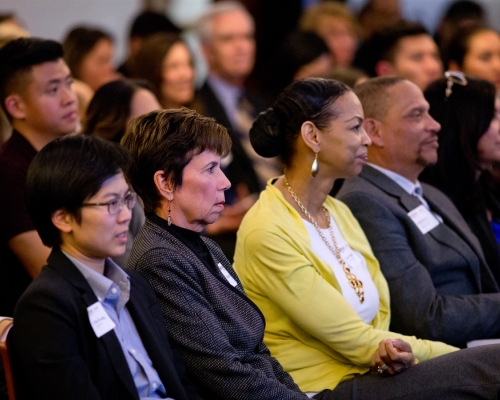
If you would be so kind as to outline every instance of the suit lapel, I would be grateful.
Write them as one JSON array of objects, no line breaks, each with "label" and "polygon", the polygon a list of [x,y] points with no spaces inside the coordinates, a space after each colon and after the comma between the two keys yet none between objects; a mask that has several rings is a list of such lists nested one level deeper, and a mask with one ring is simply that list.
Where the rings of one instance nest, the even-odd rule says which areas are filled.
[{"label": "suit lapel", "polygon": [[[87,307],[97,302],[98,300],[89,284],[80,272],[68,258],[58,249],[54,249],[48,259],[49,265],[56,270],[71,284],[80,291],[82,299]],[[117,374],[124,385],[134,398],[138,398],[138,393],[131,374],[127,361],[124,356],[122,348],[116,335],[113,330],[96,339],[102,342],[106,351]]]},{"label": "suit lapel", "polygon": [[[443,214],[443,208],[431,201],[429,204],[443,219],[444,223],[441,223],[427,233],[435,240],[443,245],[453,249],[465,259],[470,261],[471,257],[470,250],[463,246],[456,238],[464,240],[462,230],[457,227],[455,223],[448,224],[451,219],[446,211]],[[409,194],[402,188],[388,177],[379,171],[369,166],[365,166],[360,176],[377,186],[388,194],[399,199],[399,202],[408,213],[422,204],[418,198]],[[480,276],[479,263],[469,263],[477,286],[481,292],[481,280]],[[475,251],[473,251],[476,258],[480,259]],[[424,196],[427,202],[428,198],[424,191]],[[465,242],[471,246],[467,239]]]},{"label": "suit lapel", "polygon": [[[442,217],[444,222],[463,240],[467,243],[479,261],[479,265],[471,265],[480,291],[484,291],[485,290],[497,292],[498,288],[495,283],[496,281],[484,258],[480,244],[476,237],[469,230],[465,222],[457,219],[456,217],[452,215],[446,207],[441,207],[432,197],[426,196],[424,190],[424,196],[431,208],[437,210]],[[465,250],[460,245],[456,251]]]},{"label": "suit lapel", "polygon": [[233,128],[234,129],[228,117],[224,108],[218,99],[207,81],[206,81],[199,91],[199,97],[203,99],[203,105],[205,108],[205,114],[209,115],[214,118],[217,122],[226,127],[230,127],[232,132]]}]

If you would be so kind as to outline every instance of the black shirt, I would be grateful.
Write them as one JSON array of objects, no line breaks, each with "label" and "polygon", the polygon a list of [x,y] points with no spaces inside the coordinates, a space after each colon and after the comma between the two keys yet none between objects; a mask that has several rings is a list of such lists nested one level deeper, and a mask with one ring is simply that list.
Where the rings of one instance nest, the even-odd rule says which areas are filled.
[{"label": "black shirt", "polygon": [[189,248],[203,263],[207,268],[214,271],[217,276],[219,271],[215,268],[215,264],[206,246],[201,238],[201,234],[198,232],[183,228],[172,224],[169,226],[167,221],[153,213],[147,214],[147,218],[164,229]]},{"label": "black shirt", "polygon": [[35,230],[34,226],[26,208],[25,195],[26,178],[29,166],[37,152],[27,140],[18,131],[13,131],[11,138],[0,147],[0,316],[12,316],[15,304],[30,282],[31,278],[15,255],[10,250],[7,244],[8,240],[22,233]]}]

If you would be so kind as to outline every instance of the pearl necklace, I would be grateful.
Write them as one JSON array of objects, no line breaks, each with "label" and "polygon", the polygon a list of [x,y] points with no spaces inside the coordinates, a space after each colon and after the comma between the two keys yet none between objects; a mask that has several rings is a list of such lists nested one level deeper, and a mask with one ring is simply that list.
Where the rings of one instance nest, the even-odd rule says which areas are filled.
[{"label": "pearl necklace", "polygon": [[288,191],[292,197],[309,221],[313,225],[324,242],[329,249],[334,255],[340,264],[346,276],[350,286],[353,288],[361,303],[364,303],[364,291],[362,282],[353,274],[347,266],[345,261],[342,259],[330,221],[330,217],[328,211],[325,207],[322,207],[334,246],[331,245],[322,232],[317,223],[294,192],[288,182],[286,176],[284,176],[284,183]]}]

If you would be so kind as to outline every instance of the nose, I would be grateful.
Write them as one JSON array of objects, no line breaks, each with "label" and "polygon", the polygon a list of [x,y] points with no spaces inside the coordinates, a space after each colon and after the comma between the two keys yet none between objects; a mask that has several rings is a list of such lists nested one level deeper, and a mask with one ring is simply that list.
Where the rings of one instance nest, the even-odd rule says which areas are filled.
[{"label": "nose", "polygon": [[231,183],[226,176],[222,170],[220,170],[220,178],[218,188],[219,186],[219,190],[225,191],[229,189],[231,187]]},{"label": "nose", "polygon": [[129,209],[126,204],[124,204],[122,209],[118,215],[117,216],[117,222],[121,224],[130,222],[132,215],[133,209]]},{"label": "nose", "polygon": [[371,139],[368,135],[363,126],[362,131],[362,145],[367,147],[371,145],[372,143]]},{"label": "nose", "polygon": [[74,90],[71,85],[67,86],[64,86],[63,90],[62,101],[64,105],[67,105],[76,102],[77,96],[76,92]]},{"label": "nose", "polygon": [[439,132],[441,128],[441,126],[433,117],[428,114],[427,113],[428,117],[427,130],[435,132]]}]

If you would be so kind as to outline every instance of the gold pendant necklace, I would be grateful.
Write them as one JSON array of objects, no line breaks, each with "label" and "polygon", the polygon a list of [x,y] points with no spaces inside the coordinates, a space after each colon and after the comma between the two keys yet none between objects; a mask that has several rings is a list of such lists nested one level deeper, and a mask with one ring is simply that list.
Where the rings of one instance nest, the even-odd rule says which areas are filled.
[{"label": "gold pendant necklace", "polygon": [[328,211],[324,206],[323,208],[323,212],[325,216],[327,224],[334,246],[332,246],[325,236],[312,216],[307,210],[298,197],[292,189],[287,180],[286,176],[284,176],[284,183],[288,191],[292,197],[309,221],[313,225],[324,242],[329,249],[334,255],[340,264],[346,276],[350,286],[353,288],[361,303],[364,303],[364,291],[362,282],[353,274],[347,266],[345,261],[342,259],[330,221],[330,217]]}]

